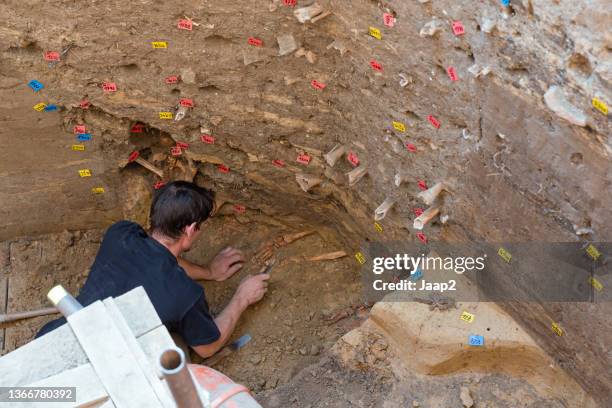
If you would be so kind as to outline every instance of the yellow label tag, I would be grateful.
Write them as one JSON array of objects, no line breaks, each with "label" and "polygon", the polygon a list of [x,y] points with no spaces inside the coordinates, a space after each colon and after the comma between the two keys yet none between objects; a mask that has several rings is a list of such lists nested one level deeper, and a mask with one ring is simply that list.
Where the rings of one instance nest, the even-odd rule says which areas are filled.
[{"label": "yellow label tag", "polygon": [[105,191],[103,187],[94,187],[96,188],[92,188],[92,193],[97,194],[103,194]]},{"label": "yellow label tag", "polygon": [[369,27],[369,35],[379,40],[383,39],[382,38],[382,35],[379,29],[378,29],[374,27]]},{"label": "yellow label tag", "polygon": [[589,280],[589,281],[594,288],[598,291],[601,291],[603,288],[603,284],[600,282],[595,278],[591,277]]},{"label": "yellow label tag", "polygon": [[78,171],[81,178],[82,177],[90,177],[91,175],[91,171],[88,169],[83,169]]},{"label": "yellow label tag", "polygon": [[475,317],[474,315],[466,311],[465,311],[461,314],[460,319],[462,320],[469,323],[473,322],[473,321]]},{"label": "yellow label tag", "polygon": [[47,105],[44,103],[39,103],[34,106],[33,105],[33,109],[40,112],[44,110],[45,109]]},{"label": "yellow label tag", "polygon": [[84,151],[86,146],[78,144],[77,145],[73,145],[71,146],[71,150],[76,151]]},{"label": "yellow label tag", "polygon": [[381,233],[383,232],[383,228],[381,224],[377,222],[375,222],[374,225],[374,227],[377,231]]},{"label": "yellow label tag", "polygon": [[606,104],[602,101],[597,98],[593,98],[592,101],[592,103],[593,107],[594,107],[605,115],[609,114],[608,113],[608,108]]},{"label": "yellow label tag", "polygon": [[594,260],[597,260],[601,255],[601,253],[591,244],[587,247],[586,251],[589,256]]},{"label": "yellow label tag", "polygon": [[157,42],[152,42],[152,47],[155,49],[163,49],[167,48],[167,42],[163,41],[155,41]]},{"label": "yellow label tag", "polygon": [[392,122],[394,129],[395,129],[402,132],[405,132],[406,130],[405,124],[401,122],[394,121]]},{"label": "yellow label tag", "polygon": [[361,264],[363,265],[366,261],[365,257],[361,252],[357,252],[355,255],[356,260]]},{"label": "yellow label tag", "polygon": [[509,252],[504,249],[505,248],[500,247],[498,251],[498,255],[508,263],[510,263],[512,256]]},{"label": "yellow label tag", "polygon": [[554,322],[553,322],[551,327],[554,333],[558,335],[558,336],[562,336],[563,334],[563,330],[560,326],[560,325]]},{"label": "yellow label tag", "polygon": [[173,119],[173,113],[171,112],[159,112],[159,118],[162,119]]}]

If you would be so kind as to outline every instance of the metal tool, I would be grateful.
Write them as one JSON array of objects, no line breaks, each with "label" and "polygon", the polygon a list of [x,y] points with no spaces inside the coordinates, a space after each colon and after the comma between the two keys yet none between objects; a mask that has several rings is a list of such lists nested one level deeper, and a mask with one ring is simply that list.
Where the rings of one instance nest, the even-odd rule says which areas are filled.
[{"label": "metal tool", "polygon": [[213,356],[208,358],[203,361],[203,364],[207,366],[211,366],[216,364],[224,358],[233,353],[244,347],[252,338],[249,334],[245,334],[235,341],[226,346]]},{"label": "metal tool", "polygon": [[267,265],[265,268],[261,273],[262,274],[269,274],[276,262],[275,258],[274,260],[273,258]]}]

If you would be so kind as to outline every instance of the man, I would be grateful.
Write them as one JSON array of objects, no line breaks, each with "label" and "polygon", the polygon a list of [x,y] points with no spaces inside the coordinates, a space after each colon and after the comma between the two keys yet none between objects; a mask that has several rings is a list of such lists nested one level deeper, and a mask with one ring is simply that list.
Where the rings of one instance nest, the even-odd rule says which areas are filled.
[{"label": "man", "polygon": [[[214,203],[214,193],[192,183],[177,181],[168,184],[156,192],[151,205],[150,218],[151,232],[149,236],[138,224],[126,221],[121,221],[111,226],[106,233],[86,281],[77,299],[84,307],[97,300],[119,296],[138,286],[143,286],[162,321],[170,331],[178,333],[197,354],[205,358],[211,356],[223,346],[231,335],[240,316],[248,306],[260,300],[267,290],[268,274],[248,276],[243,280],[226,308],[215,319],[210,314],[204,291],[194,280],[226,280],[242,268],[244,258],[241,252],[228,246],[217,255],[208,266],[200,266],[181,258],[181,254],[189,250],[201,232],[201,224],[212,214]],[[64,318],[47,323],[38,333],[38,337],[64,324]]]}]

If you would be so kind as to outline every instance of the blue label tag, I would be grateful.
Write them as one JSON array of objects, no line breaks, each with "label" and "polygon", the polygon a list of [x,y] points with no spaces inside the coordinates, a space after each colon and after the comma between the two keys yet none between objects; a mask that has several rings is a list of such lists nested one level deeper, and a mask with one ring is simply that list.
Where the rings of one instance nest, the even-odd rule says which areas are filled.
[{"label": "blue label tag", "polygon": [[468,340],[468,344],[474,346],[483,346],[484,344],[484,337],[480,335],[470,335]]},{"label": "blue label tag", "polygon": [[30,87],[36,92],[44,88],[44,85],[40,82],[36,80],[32,80],[28,82],[28,86]]},{"label": "blue label tag", "polygon": [[92,136],[91,134],[87,133],[82,133],[84,134],[79,134],[77,135],[77,139],[80,141],[87,141],[91,140]]},{"label": "blue label tag", "polygon": [[510,2],[510,0],[501,0],[502,5],[505,6],[509,6]]},{"label": "blue label tag", "polygon": [[44,111],[50,112],[48,111],[54,111],[58,110],[58,109],[57,105],[51,104],[53,105],[49,105],[44,108]]},{"label": "blue label tag", "polygon": [[411,273],[410,280],[414,282],[417,281],[422,278],[423,274],[423,273],[418,267],[416,271],[416,272]]}]

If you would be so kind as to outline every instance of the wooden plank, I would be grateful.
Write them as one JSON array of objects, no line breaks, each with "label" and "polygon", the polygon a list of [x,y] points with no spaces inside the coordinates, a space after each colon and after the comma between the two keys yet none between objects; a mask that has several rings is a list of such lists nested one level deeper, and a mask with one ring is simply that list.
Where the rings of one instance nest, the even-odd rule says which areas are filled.
[{"label": "wooden plank", "polygon": [[[6,313],[6,308],[8,301],[8,277],[3,272],[4,268],[2,264],[2,257],[0,254],[0,314]],[[4,342],[5,338],[6,328],[0,326],[0,355],[4,354],[3,353],[4,348]],[[1,247],[0,251],[2,251]]]},{"label": "wooden plank", "polygon": [[97,301],[67,318],[69,324],[87,356],[96,373],[106,389],[117,408],[147,408],[162,407],[160,403],[125,341],[101,301]]}]

